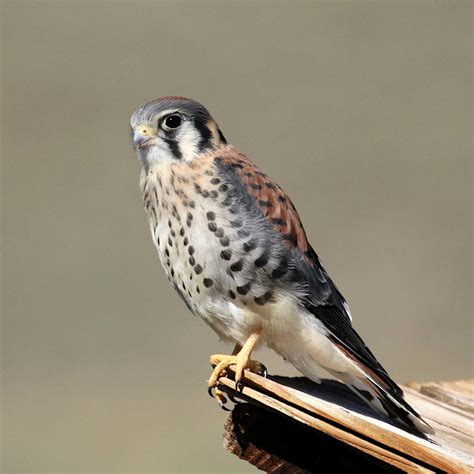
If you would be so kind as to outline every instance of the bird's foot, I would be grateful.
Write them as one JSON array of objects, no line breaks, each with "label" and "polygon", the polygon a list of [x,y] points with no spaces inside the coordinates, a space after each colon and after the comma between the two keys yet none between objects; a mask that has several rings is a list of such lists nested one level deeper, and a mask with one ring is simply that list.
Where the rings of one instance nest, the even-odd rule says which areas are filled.
[{"label": "bird's foot", "polygon": [[222,408],[227,401],[223,392],[217,388],[218,379],[226,374],[229,367],[235,364],[235,378],[237,391],[242,387],[241,382],[244,374],[244,370],[250,370],[251,372],[266,376],[266,369],[264,365],[257,361],[251,359],[244,354],[240,353],[235,355],[230,355],[218,354],[210,356],[210,362],[214,369],[208,381],[209,392],[212,396],[212,389],[214,389],[214,396]]}]

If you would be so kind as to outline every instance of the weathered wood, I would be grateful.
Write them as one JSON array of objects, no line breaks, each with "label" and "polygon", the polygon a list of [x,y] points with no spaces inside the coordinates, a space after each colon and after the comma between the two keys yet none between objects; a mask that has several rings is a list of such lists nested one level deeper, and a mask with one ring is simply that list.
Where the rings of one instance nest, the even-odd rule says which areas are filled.
[{"label": "weathered wood", "polygon": [[340,463],[342,458],[351,457],[351,472],[367,471],[368,462],[382,463],[377,468],[380,472],[382,468],[387,472],[473,472],[474,423],[472,394],[474,381],[458,381],[449,383],[412,384],[404,389],[408,400],[437,431],[430,442],[413,435],[377,416],[343,385],[333,381],[326,381],[321,384],[315,384],[304,378],[271,377],[265,378],[246,372],[246,380],[242,390],[237,393],[231,370],[228,376],[220,379],[220,387],[230,395],[249,402],[257,408],[244,404],[236,406],[226,426],[225,448],[267,472],[311,472],[322,466],[325,462]]}]

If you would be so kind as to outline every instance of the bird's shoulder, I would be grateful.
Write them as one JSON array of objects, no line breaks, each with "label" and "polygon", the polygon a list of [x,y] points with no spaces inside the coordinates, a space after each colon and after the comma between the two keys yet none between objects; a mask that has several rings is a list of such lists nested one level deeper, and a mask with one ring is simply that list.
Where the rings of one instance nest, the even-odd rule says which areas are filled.
[{"label": "bird's shoulder", "polygon": [[242,198],[247,197],[250,204],[257,208],[271,226],[280,236],[285,245],[290,249],[295,249],[312,267],[318,264],[317,256],[310,245],[301,220],[293,202],[289,196],[278,183],[277,183],[244,154],[234,147],[229,145],[212,154],[208,157],[216,171],[220,175],[234,188],[235,192],[243,194]]}]

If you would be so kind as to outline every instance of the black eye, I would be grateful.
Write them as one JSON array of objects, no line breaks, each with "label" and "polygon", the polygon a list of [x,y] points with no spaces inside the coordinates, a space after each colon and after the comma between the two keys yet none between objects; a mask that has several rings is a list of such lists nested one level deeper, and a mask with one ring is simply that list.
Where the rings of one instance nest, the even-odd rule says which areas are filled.
[{"label": "black eye", "polygon": [[181,124],[182,120],[180,116],[175,114],[174,115],[170,115],[164,120],[164,124],[163,124],[165,129],[174,129],[178,128]]}]

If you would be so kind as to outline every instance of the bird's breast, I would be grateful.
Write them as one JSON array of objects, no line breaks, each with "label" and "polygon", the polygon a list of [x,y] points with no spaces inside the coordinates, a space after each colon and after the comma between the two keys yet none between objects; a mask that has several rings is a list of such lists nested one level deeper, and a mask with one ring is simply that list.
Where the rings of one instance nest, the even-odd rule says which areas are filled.
[{"label": "bird's breast", "polygon": [[230,327],[239,319],[238,314],[246,314],[248,319],[241,324],[255,323],[249,315],[256,314],[264,317],[284,287],[284,279],[290,264],[286,249],[270,231],[263,216],[257,212],[249,212],[242,203],[242,197],[237,195],[237,191],[210,166],[193,167],[183,163],[173,167],[153,168],[142,176],[142,189],[145,208],[154,242],[166,273],[172,284],[191,310],[202,317],[213,327],[223,326],[218,332]]}]

